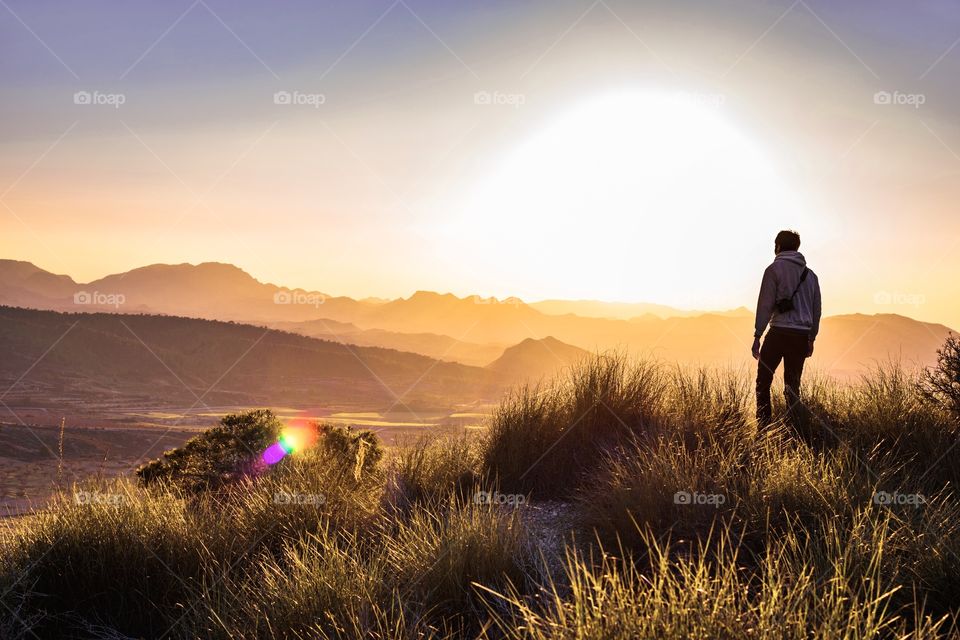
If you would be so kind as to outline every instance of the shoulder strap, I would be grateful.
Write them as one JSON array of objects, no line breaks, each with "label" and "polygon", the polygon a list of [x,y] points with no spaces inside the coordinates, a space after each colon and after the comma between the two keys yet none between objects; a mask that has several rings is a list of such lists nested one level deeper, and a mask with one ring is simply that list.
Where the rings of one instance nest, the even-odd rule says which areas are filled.
[{"label": "shoulder strap", "polygon": [[790,298],[792,300],[797,294],[801,286],[805,280],[808,274],[809,270],[807,267],[804,267],[799,281]]}]

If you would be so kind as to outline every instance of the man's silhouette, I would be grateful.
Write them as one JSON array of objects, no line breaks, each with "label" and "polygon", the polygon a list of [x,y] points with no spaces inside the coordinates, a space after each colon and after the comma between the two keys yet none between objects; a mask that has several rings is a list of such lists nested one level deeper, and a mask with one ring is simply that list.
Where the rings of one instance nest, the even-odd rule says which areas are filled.
[{"label": "man's silhouette", "polygon": [[[758,422],[762,428],[772,422],[771,386],[776,370],[782,360],[784,364],[784,379],[787,407],[792,410],[799,401],[801,377],[805,359],[813,354],[815,340],[818,334],[821,314],[821,292],[816,274],[806,266],[806,259],[799,253],[800,237],[795,231],[781,231],[775,238],[775,260],[764,272],[757,305],[754,342],[752,348],[753,357],[759,361],[756,388]],[[769,323],[770,329],[761,347],[760,340]]]}]

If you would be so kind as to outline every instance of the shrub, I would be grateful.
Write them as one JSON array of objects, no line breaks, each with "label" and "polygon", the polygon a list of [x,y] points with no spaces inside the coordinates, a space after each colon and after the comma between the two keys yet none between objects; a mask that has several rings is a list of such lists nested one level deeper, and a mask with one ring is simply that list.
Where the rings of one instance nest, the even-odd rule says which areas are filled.
[{"label": "shrub", "polygon": [[375,434],[368,430],[356,430],[350,427],[338,425],[323,424],[319,426],[319,436],[318,447],[329,456],[330,460],[338,466],[340,470],[351,475],[356,481],[364,476],[368,476],[377,469],[384,453],[383,448]]},{"label": "shrub", "polygon": [[944,408],[952,414],[954,418],[960,420],[960,336],[951,333],[938,351],[938,360],[936,366],[925,371],[919,384],[920,391],[926,399]]},{"label": "shrub", "polygon": [[217,488],[253,474],[257,468],[260,456],[266,448],[276,441],[279,436],[282,424],[271,411],[263,409],[240,414],[226,415],[218,425],[189,440],[181,447],[165,452],[161,458],[142,465],[136,474],[144,486],[163,481],[194,491]]}]

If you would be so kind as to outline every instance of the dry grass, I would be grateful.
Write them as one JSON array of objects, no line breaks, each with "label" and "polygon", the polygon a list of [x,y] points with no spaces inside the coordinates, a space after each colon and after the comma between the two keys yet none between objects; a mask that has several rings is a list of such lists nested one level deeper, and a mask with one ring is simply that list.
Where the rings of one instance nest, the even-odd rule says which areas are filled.
[{"label": "dry grass", "polygon": [[[806,389],[808,416],[759,434],[752,418],[750,378],[734,372],[684,371],[614,355],[596,359],[550,385],[519,390],[503,402],[483,439],[425,439],[406,445],[382,462],[366,439],[329,429],[314,451],[291,457],[266,472],[199,491],[159,481],[146,488],[126,480],[74,487],[44,512],[0,532],[0,637],[333,638],[935,638],[950,636],[960,604],[960,512],[953,493],[960,463],[958,424],[947,408],[926,399],[913,377],[896,368],[882,368],[852,388],[814,380]],[[512,492],[535,501],[562,497],[576,520],[575,536],[546,536],[518,503],[475,504],[476,491]],[[567,557],[564,567],[542,562],[546,550]],[[566,548],[543,549],[547,539]]]}]

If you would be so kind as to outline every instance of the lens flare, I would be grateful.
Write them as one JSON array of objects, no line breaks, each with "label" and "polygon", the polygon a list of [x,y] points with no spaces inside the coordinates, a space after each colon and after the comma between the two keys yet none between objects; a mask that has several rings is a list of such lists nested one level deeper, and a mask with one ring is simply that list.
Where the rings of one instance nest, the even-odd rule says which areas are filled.
[{"label": "lens flare", "polygon": [[272,465],[278,462],[288,454],[279,443],[275,443],[265,450],[262,456],[263,461],[268,465]]},{"label": "lens flare", "polygon": [[287,426],[282,432],[277,441],[265,450],[262,455],[263,462],[268,465],[274,465],[288,455],[312,447],[316,442],[318,433],[316,424],[299,421]]}]

